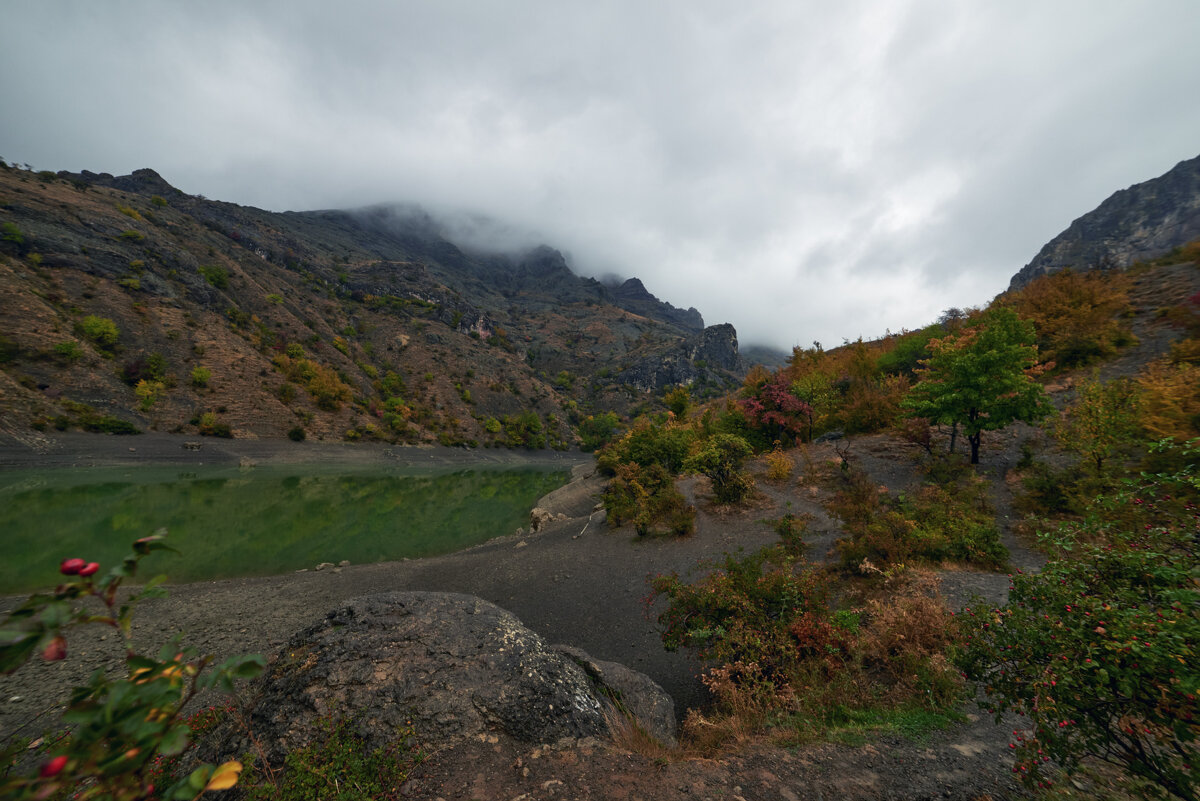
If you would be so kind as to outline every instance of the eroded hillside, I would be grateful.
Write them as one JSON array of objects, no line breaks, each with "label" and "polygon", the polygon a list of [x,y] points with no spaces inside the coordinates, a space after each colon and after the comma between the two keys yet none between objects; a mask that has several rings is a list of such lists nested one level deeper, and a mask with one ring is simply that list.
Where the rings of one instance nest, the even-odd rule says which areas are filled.
[{"label": "eroded hillside", "polygon": [[249,437],[375,438],[397,442],[563,448],[575,443],[574,426],[596,411],[629,411],[669,384],[689,384],[696,395],[720,393],[743,372],[732,326],[704,328],[699,313],[660,302],[637,283],[616,291],[572,273],[560,253],[545,246],[521,253],[467,253],[443,237],[435,221],[411,209],[272,213],[184,194],[148,169],[126,176],[37,172],[0,169],[0,283],[7,297],[0,311],[0,397],[6,434],[26,439],[39,429],[70,428],[117,432],[134,428]]}]

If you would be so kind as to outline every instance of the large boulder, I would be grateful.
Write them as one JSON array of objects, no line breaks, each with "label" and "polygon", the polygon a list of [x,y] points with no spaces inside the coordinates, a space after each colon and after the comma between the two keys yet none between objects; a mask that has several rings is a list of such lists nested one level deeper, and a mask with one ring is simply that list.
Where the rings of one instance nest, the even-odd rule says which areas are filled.
[{"label": "large boulder", "polygon": [[[529,743],[551,743],[567,738],[606,737],[614,725],[626,725],[630,718],[650,734],[668,743],[675,738],[675,720],[672,699],[648,678],[616,664],[595,661],[580,651],[551,647],[510,613],[482,599],[458,593],[398,592],[361,597],[328,614],[323,621],[296,634],[258,681],[245,717],[254,736],[272,762],[281,762],[283,755],[311,741],[321,718],[345,716],[372,748],[390,741],[401,727],[411,726],[420,742],[434,747],[470,737],[501,736]],[[231,731],[217,748],[222,758],[250,750],[241,733]]]}]

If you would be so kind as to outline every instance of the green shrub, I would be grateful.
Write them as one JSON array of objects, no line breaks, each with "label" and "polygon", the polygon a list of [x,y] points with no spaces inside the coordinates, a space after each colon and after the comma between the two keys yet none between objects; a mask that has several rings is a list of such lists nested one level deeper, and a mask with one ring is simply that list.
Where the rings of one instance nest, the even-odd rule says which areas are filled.
[{"label": "green shrub", "polygon": [[298,442],[306,440],[306,431],[301,427],[297,426],[288,430],[287,436],[291,441]]},{"label": "green shrub", "polygon": [[227,270],[219,266],[213,265],[202,265],[198,267],[198,271],[210,285],[217,289],[224,289],[228,288],[229,282],[229,274]]},{"label": "green shrub", "polygon": [[57,343],[54,347],[54,353],[58,356],[69,362],[76,362],[84,356],[84,352],[75,341],[64,341]]},{"label": "green shrub", "polygon": [[119,236],[119,238],[130,241],[139,242],[144,240],[145,236],[138,231],[131,229],[125,229]]},{"label": "green shrub", "polygon": [[579,423],[577,431],[580,441],[580,449],[585,452],[593,452],[605,446],[614,438],[621,422],[614,412],[606,412],[598,415],[589,416]]},{"label": "green shrub", "polygon": [[531,450],[543,449],[546,444],[546,437],[543,425],[536,412],[529,409],[516,415],[506,415],[502,421],[508,446],[512,448],[523,448]]},{"label": "green shrub", "polygon": [[753,481],[742,469],[745,460],[752,452],[750,445],[742,438],[730,434],[718,433],[706,440],[695,453],[686,460],[684,467],[689,471],[701,473],[711,478],[714,502],[722,504],[738,504],[754,491]]},{"label": "green shrub", "polygon": [[632,523],[640,536],[667,534],[682,536],[690,535],[695,529],[695,512],[675,486],[673,477],[661,465],[652,465],[644,468],[634,462],[618,466],[616,474],[605,489],[604,500],[610,524],[616,526]]},{"label": "green shrub", "polygon": [[645,467],[657,464],[673,474],[681,471],[695,437],[694,431],[676,422],[667,420],[657,421],[642,416],[625,435],[606,446],[596,455],[601,472],[612,475],[620,463],[635,463]]},{"label": "green shrub", "polygon": [[1094,500],[1082,520],[1040,535],[1056,555],[1036,575],[1016,574],[1005,607],[976,603],[964,618],[972,636],[960,662],[969,677],[984,684],[988,698],[980,703],[998,715],[1014,710],[1030,722],[1012,745],[1018,753],[1017,771],[1032,785],[1051,780],[1050,763],[1072,772],[1086,756],[1109,761],[1181,798],[1194,798],[1199,787],[1194,763],[1200,731],[1200,673],[1196,669],[1200,639],[1200,573],[1197,568],[1197,509],[1200,504],[1200,478],[1196,463],[1199,440],[1187,447],[1174,450],[1186,457],[1186,466],[1177,473],[1145,474]]},{"label": "green shrub", "polygon": [[203,388],[207,387],[211,378],[211,372],[208,368],[201,366],[195,366],[191,372],[191,382],[194,387],[199,388]]},{"label": "green shrub", "polygon": [[82,335],[90,341],[99,349],[106,352],[111,352],[118,343],[120,332],[115,322],[110,319],[92,315],[88,315],[80,322],[80,330]]},{"label": "green shrub", "polygon": [[7,243],[19,251],[25,245],[25,238],[24,234],[16,224],[11,222],[0,223],[0,242]]},{"label": "green shrub", "polygon": [[124,643],[126,677],[112,679],[102,669],[95,672],[85,686],[74,688],[64,718],[72,728],[50,746],[36,774],[24,776],[14,763],[23,749],[5,748],[0,766],[0,795],[7,799],[83,798],[96,799],[195,798],[206,791],[226,789],[237,783],[242,764],[202,765],[172,783],[161,771],[161,760],[175,760],[192,744],[192,731],[180,713],[201,689],[232,690],[234,679],[257,676],[266,662],[261,656],[235,656],[209,671],[212,659],[181,643],[181,634],[169,640],[155,658],[138,653],[131,636],[133,612],[140,601],[165,595],[161,576],[130,592],[118,593],[124,580],[134,578],[143,557],[167,547],[159,533],[136,541],[133,552],[101,578],[98,564],[75,558],[62,561],[63,580],[53,592],[34,595],[6,616],[0,627],[0,671],[11,673],[38,653],[45,662],[67,658],[67,631],[82,625],[99,624]]},{"label": "green shrub", "polygon": [[199,433],[204,436],[212,436],[222,438],[232,438],[231,427],[226,423],[219,420],[214,412],[205,412],[199,416],[194,424],[197,425]]}]

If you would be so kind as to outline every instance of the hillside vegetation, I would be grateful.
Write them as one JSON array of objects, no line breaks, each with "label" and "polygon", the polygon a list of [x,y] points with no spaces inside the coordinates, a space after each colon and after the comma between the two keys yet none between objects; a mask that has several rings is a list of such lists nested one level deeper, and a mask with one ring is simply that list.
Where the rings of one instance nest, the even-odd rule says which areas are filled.
[{"label": "hillside vegetation", "polygon": [[[669,410],[643,417],[599,454],[599,464],[613,476],[606,498],[612,524],[630,524],[642,536],[689,536],[697,515],[673,476],[700,475],[705,509],[757,508],[771,498],[789,498],[784,516],[764,521],[779,533],[779,542],[750,554],[730,554],[696,576],[663,575],[653,581],[666,648],[693,648],[713,665],[705,678],[716,707],[691,713],[684,729],[693,747],[714,748],[760,735],[785,744],[872,720],[887,727],[920,715],[955,716],[971,679],[984,688],[984,710],[1024,717],[1011,742],[1019,776],[1042,790],[1057,782],[1058,772],[1108,762],[1132,777],[1135,797],[1156,788],[1186,799],[1196,797],[1192,763],[1200,730],[1196,644],[1200,641],[1200,469],[1200,242],[1155,261],[1111,272],[1057,272],[998,298],[986,309],[950,310],[928,328],[837,348],[797,348],[786,367],[749,372],[740,390],[719,401],[693,405],[682,393],[666,396]],[[964,582],[965,571],[1000,571],[1000,584],[956,617],[937,591],[938,575]],[[860,443],[884,437],[910,446],[882,463],[867,458]],[[815,550],[817,519],[836,521],[829,553]],[[837,457],[822,462],[812,445],[832,442]],[[1040,572],[1018,569],[1048,560]]]},{"label": "hillside vegetation", "polygon": [[0,170],[0,283],[7,298],[0,310],[0,402],[5,410],[4,433],[27,438],[32,429],[75,428],[117,434],[149,429],[215,436],[359,439],[452,445],[568,448],[578,441],[575,430],[591,416],[609,411],[626,413],[665,385],[687,381],[697,393],[722,393],[744,373],[731,325],[704,328],[700,315],[656,300],[635,278],[614,289],[573,275],[560,253],[544,246],[513,253],[465,252],[447,240],[437,222],[415,208],[392,208],[276,214],[184,194],[147,169],[128,176],[34,172],[7,166]]}]

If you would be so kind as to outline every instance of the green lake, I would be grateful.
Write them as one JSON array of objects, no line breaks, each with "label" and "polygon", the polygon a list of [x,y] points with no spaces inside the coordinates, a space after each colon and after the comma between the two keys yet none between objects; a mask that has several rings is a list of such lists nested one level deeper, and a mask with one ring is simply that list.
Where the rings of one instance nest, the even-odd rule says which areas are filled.
[{"label": "green lake", "polygon": [[129,552],[132,541],[166,527],[169,542],[179,553],[157,553],[146,559],[140,578],[166,573],[172,583],[241,576],[278,574],[344,560],[357,564],[453,552],[528,525],[528,512],[538,498],[569,480],[562,467],[436,470],[296,466],[240,468],[198,466],[179,469],[156,467],[0,471],[0,595],[54,587],[60,560],[73,557],[100,562],[102,573]]}]

